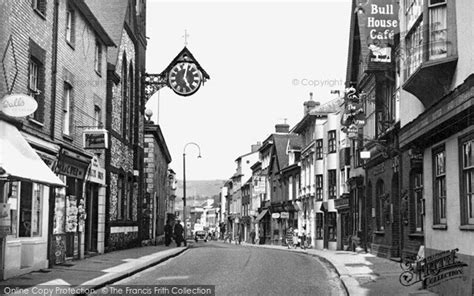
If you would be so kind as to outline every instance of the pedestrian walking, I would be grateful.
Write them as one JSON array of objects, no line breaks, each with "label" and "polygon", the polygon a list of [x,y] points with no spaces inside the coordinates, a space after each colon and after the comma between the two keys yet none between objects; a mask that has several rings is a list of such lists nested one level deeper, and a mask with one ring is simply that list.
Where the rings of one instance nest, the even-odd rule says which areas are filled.
[{"label": "pedestrian walking", "polygon": [[184,241],[183,232],[184,234],[184,229],[179,220],[177,220],[177,222],[174,227],[174,233],[175,241],[177,245],[177,247],[180,247],[182,242],[184,242],[185,247],[186,246],[186,242]]},{"label": "pedestrian walking", "polygon": [[173,231],[172,227],[170,223],[170,220],[167,220],[166,223],[164,230],[165,234],[165,246],[169,246],[171,242],[173,233]]},{"label": "pedestrian walking", "polygon": [[301,234],[301,247],[302,249],[306,249],[306,225],[303,225],[303,228]]},{"label": "pedestrian walking", "polygon": [[293,237],[292,235],[293,242],[293,246],[296,248],[298,244],[298,230],[296,227],[293,232]]},{"label": "pedestrian walking", "polygon": [[254,230],[252,230],[250,234],[251,239],[251,243],[254,244],[255,244],[255,240],[256,234]]},{"label": "pedestrian walking", "polygon": [[288,249],[292,248],[293,246],[293,237],[294,231],[292,226],[291,226],[287,229],[286,236],[286,243],[288,247]]}]

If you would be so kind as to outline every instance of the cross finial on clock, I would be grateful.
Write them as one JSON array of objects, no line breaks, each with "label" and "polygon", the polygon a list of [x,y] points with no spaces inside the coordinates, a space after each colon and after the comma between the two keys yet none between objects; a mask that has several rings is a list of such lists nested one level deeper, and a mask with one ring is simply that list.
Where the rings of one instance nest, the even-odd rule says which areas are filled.
[{"label": "cross finial on clock", "polygon": [[188,45],[188,41],[187,40],[190,35],[188,34],[186,29],[185,28],[185,33],[182,37],[184,38],[184,43],[186,47]]}]

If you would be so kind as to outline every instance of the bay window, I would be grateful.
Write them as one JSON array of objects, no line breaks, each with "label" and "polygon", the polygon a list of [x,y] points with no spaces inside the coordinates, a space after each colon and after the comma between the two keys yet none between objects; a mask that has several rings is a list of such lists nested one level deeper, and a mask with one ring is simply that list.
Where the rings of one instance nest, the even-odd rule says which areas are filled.
[{"label": "bay window", "polygon": [[429,59],[435,59],[442,58],[447,56],[447,5],[446,0],[429,0],[429,21],[430,19],[429,28]]}]

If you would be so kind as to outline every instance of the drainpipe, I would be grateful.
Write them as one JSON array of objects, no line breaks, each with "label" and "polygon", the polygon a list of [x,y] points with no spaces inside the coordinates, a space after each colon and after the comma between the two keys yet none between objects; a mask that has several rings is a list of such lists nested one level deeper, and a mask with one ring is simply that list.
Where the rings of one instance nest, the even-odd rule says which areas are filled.
[{"label": "drainpipe", "polygon": [[[57,69],[57,59],[58,37],[58,14],[59,0],[55,0],[54,3],[53,19],[52,42],[52,57],[51,90],[51,111],[50,109],[51,116],[50,135],[53,142],[55,139],[55,125],[56,101]],[[47,249],[48,267],[51,268],[55,259],[52,255],[53,224],[54,214],[55,189],[53,186],[49,194],[49,207],[48,218],[50,223],[48,223],[48,232]]]},{"label": "drainpipe", "polygon": [[55,130],[56,96],[57,74],[57,60],[58,54],[57,56],[58,48],[58,14],[59,0],[55,0],[54,2],[53,25],[52,54],[52,58],[51,89],[51,126],[50,124],[51,130],[51,140],[55,140]]}]

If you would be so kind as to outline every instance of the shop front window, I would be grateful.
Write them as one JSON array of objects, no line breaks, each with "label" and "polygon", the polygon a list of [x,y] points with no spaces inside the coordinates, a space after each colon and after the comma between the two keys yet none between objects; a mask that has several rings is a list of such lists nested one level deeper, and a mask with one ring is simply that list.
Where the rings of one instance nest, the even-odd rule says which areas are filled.
[{"label": "shop front window", "polygon": [[337,237],[337,231],[336,212],[328,212],[327,215],[328,233],[328,237],[329,241],[336,241]]},{"label": "shop front window", "polygon": [[316,213],[316,239],[323,239],[323,213]]},{"label": "shop front window", "polygon": [[41,202],[44,190],[43,186],[35,183],[27,182],[21,182],[20,189],[19,213],[18,237],[36,237],[41,236],[41,225],[42,227],[41,218],[42,204]]},{"label": "shop front window", "polygon": [[55,201],[55,208],[53,226],[53,234],[61,234],[65,233],[65,216],[66,202],[65,204],[66,198],[66,189],[64,188],[57,188],[56,190]]}]

